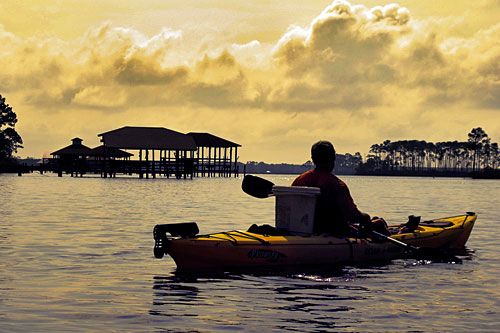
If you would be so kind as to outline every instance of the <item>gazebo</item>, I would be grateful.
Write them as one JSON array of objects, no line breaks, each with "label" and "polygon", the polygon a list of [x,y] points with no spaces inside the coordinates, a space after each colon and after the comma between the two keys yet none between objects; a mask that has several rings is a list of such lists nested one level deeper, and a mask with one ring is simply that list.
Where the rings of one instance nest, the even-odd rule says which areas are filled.
[{"label": "gazebo", "polygon": [[77,137],[71,140],[72,144],[66,147],[60,149],[49,154],[55,157],[54,158],[66,159],[85,158],[92,149],[82,144],[83,140]]},{"label": "gazebo", "polygon": [[74,173],[82,175],[85,171],[87,162],[86,159],[88,155],[92,150],[92,149],[82,144],[83,140],[80,138],[76,137],[72,139],[72,144],[68,146],[53,152],[50,155],[54,156],[55,164],[56,164],[55,169],[56,168],[59,176],[62,176],[62,172],[69,172],[73,176]]}]

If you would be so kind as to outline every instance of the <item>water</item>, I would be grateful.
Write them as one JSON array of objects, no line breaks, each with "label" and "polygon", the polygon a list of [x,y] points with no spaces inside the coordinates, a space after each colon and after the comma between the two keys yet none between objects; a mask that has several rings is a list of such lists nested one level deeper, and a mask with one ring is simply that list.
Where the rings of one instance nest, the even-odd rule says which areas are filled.
[{"label": "water", "polygon": [[[239,228],[245,229],[253,223],[273,223],[274,200],[250,198],[240,190],[241,179],[149,180],[57,177],[37,174],[22,176],[0,175],[0,332],[204,332],[237,331],[251,332],[288,331],[307,332],[342,331],[437,331],[442,332],[499,331],[499,286],[498,233],[500,182],[487,180],[365,177],[344,177],[360,209],[394,223],[404,222],[411,213],[427,219],[476,211],[479,218],[468,244],[469,253],[461,263],[396,260],[385,264],[326,268],[321,271],[302,271],[244,274],[229,273],[216,276],[185,276],[175,273],[175,263],[168,257],[158,261],[152,257],[152,227],[158,223],[196,221],[203,233]],[[290,184],[294,177],[269,175],[269,179],[280,185]]]}]

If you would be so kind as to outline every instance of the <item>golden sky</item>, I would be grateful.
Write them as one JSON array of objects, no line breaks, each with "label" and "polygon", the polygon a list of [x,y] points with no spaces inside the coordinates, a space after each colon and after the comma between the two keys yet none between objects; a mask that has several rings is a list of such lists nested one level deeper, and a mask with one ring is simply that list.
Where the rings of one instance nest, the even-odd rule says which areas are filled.
[{"label": "golden sky", "polygon": [[218,1],[110,0],[90,1],[63,0],[27,1],[1,0],[0,5],[0,92],[19,115],[17,128],[26,143],[18,155],[40,157],[68,144],[77,135],[91,148],[99,144],[96,134],[123,126],[161,126],[183,132],[210,132],[241,144],[240,160],[304,163],[308,158],[310,145],[320,139],[332,140],[338,152],[367,152],[371,144],[385,140],[418,139],[432,141],[465,140],[472,127],[482,126],[496,143],[500,136],[500,0],[458,0],[381,2],[375,1],[250,1],[226,0]]}]

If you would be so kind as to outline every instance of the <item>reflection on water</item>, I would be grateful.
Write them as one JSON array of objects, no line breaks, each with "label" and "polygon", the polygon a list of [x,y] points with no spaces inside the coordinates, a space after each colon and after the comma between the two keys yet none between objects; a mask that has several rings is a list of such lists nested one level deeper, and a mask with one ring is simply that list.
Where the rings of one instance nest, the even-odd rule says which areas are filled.
[{"label": "reflection on water", "polygon": [[[242,325],[255,325],[255,330],[262,324],[258,317],[262,315],[272,317],[282,323],[273,328],[304,331],[305,325],[312,325],[317,328],[332,327],[333,313],[351,311],[353,307],[342,303],[366,299],[363,294],[369,293],[369,289],[362,286],[344,284],[350,273],[343,270],[337,270],[333,272],[315,270],[306,272],[264,273],[253,275],[222,274],[207,276],[180,274],[154,277],[153,286],[153,300],[150,315],[167,317],[190,316],[190,328],[206,325],[211,327],[219,325],[225,326]],[[232,323],[222,322],[217,314],[227,312],[229,304],[238,306],[235,310],[237,314],[232,319]]]},{"label": "reflection on water", "polygon": [[[445,259],[402,259],[377,264],[279,271],[232,272],[215,275],[188,275],[177,273],[172,259],[154,260],[152,253],[153,241],[151,232],[154,225],[160,223],[196,221],[202,233],[234,229],[246,229],[253,223],[272,224],[274,216],[274,199],[258,200],[241,193],[239,179],[196,179],[192,181],[121,179],[94,179],[29,175],[21,177],[0,175],[0,188],[4,197],[0,211],[0,332],[77,332],[108,331],[207,332],[230,331],[258,332],[279,331],[321,332],[330,331],[496,331],[500,324],[497,319],[500,298],[498,248],[496,235],[499,209],[496,199],[500,196],[500,182],[454,179],[361,177],[344,177],[361,209],[386,218],[390,223],[402,223],[411,213],[427,219],[451,215],[475,210],[480,216],[465,251]],[[275,184],[288,185],[294,176],[268,176]]]}]

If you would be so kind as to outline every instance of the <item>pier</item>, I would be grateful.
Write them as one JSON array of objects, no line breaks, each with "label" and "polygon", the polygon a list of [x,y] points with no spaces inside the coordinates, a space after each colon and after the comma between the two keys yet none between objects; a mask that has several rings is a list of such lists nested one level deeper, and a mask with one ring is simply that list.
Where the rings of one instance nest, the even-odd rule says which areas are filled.
[{"label": "pier", "polygon": [[98,134],[103,145],[93,148],[83,145],[81,137],[72,139],[72,144],[51,153],[53,157],[49,159],[44,159],[42,164],[38,168],[40,172],[56,172],[60,177],[64,174],[82,177],[86,174],[99,174],[102,178],[114,177],[118,174],[127,175],[136,175],[140,178],[155,178],[159,177],[183,179],[198,177],[225,177],[238,176],[238,149],[241,145],[208,133],[193,132],[185,134],[161,127],[134,127],[128,126]]}]

